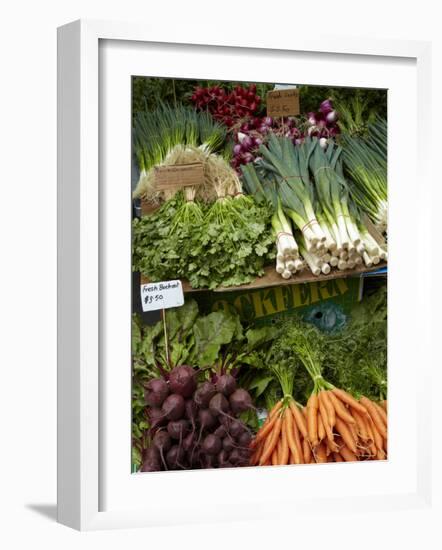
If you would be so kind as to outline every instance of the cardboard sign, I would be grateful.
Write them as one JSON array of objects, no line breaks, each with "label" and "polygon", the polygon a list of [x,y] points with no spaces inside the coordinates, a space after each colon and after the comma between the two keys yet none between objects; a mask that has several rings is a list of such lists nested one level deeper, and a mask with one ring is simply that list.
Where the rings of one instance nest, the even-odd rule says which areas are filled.
[{"label": "cardboard sign", "polygon": [[160,166],[155,168],[155,186],[157,190],[161,190],[174,189],[189,186],[195,186],[204,183],[204,176],[203,163],[196,163],[182,164],[170,166]]},{"label": "cardboard sign", "polygon": [[276,117],[298,116],[300,112],[299,95],[299,89],[295,88],[291,89],[284,89],[268,91],[266,96],[267,108],[267,116]]},{"label": "cardboard sign", "polygon": [[165,309],[182,306],[184,303],[184,296],[181,281],[179,280],[171,280],[162,282],[142,284],[140,289],[142,306],[143,312]]}]

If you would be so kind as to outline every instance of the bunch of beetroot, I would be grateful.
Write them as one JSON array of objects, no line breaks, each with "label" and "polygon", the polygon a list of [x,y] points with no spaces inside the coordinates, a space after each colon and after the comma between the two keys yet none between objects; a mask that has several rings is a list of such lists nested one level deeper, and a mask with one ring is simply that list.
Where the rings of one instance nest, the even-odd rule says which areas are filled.
[{"label": "bunch of beetroot", "polygon": [[260,106],[261,100],[260,96],[256,94],[256,85],[252,84],[246,87],[237,85],[232,91],[228,91],[219,86],[205,87],[196,87],[191,99],[198,110],[206,110],[218,121],[224,123],[227,127],[231,127],[239,120],[253,116],[258,110]]},{"label": "bunch of beetroot", "polygon": [[250,452],[249,447],[252,435],[246,425],[238,418],[239,414],[252,408],[251,398],[247,391],[237,387],[235,378],[229,374],[220,375],[215,382],[205,381],[198,384],[195,370],[190,366],[182,365],[174,368],[170,373],[167,381],[163,378],[152,379],[146,386],[145,394],[150,425],[151,444],[144,454],[141,472],[166,470],[214,468],[245,466],[249,464]]}]

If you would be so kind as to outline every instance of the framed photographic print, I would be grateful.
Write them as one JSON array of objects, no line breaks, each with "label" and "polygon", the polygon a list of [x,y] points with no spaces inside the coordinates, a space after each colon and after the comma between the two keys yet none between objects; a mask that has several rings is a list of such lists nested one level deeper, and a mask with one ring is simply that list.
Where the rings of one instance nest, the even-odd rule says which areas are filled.
[{"label": "framed photographic print", "polygon": [[[59,521],[79,529],[92,529],[284,516],[299,510],[359,507],[365,510],[426,505],[431,486],[424,441],[430,437],[424,426],[429,404],[422,397],[427,365],[420,363],[421,376],[413,371],[425,348],[425,337],[417,344],[413,335],[431,321],[418,314],[428,299],[422,289],[432,283],[419,239],[426,226],[426,208],[432,192],[426,177],[425,148],[417,142],[425,133],[425,81],[428,76],[428,45],[419,43],[330,39],[311,42],[298,37],[265,49],[247,43],[207,45],[172,42],[135,25],[82,21],[59,28],[58,90],[59,120],[59,384],[58,495]],[[411,293],[402,274],[409,265],[420,281]],[[406,219],[417,219],[422,232],[415,232]],[[408,314],[403,322],[404,300]]]}]

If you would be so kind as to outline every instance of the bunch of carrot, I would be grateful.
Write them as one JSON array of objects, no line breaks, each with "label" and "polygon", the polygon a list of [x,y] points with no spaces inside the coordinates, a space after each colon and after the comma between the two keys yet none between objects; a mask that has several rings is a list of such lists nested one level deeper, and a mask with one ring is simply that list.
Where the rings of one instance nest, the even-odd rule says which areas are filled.
[{"label": "bunch of carrot", "polygon": [[250,465],[279,465],[371,460],[382,460],[387,458],[387,401],[378,404],[362,396],[359,401],[343,390],[334,387],[317,375],[315,386],[321,378],[321,385],[329,387],[314,390],[308,400],[306,407],[302,408],[290,396],[286,396],[276,403],[251,444],[253,450]]}]

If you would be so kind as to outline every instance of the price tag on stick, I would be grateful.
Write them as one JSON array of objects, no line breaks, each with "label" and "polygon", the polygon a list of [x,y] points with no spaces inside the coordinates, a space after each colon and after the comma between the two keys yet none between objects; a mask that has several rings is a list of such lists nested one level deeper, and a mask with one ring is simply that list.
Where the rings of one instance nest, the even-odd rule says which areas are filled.
[{"label": "price tag on stick", "polygon": [[152,283],[142,284],[140,289],[142,306],[143,312],[179,307],[184,304],[184,297],[181,280],[170,280],[172,281],[167,281]]},{"label": "price tag on stick", "polygon": [[268,91],[266,96],[267,112],[267,116],[274,117],[283,117],[299,115],[300,111],[299,94],[299,89],[295,88],[291,88],[289,89],[279,89]]}]

